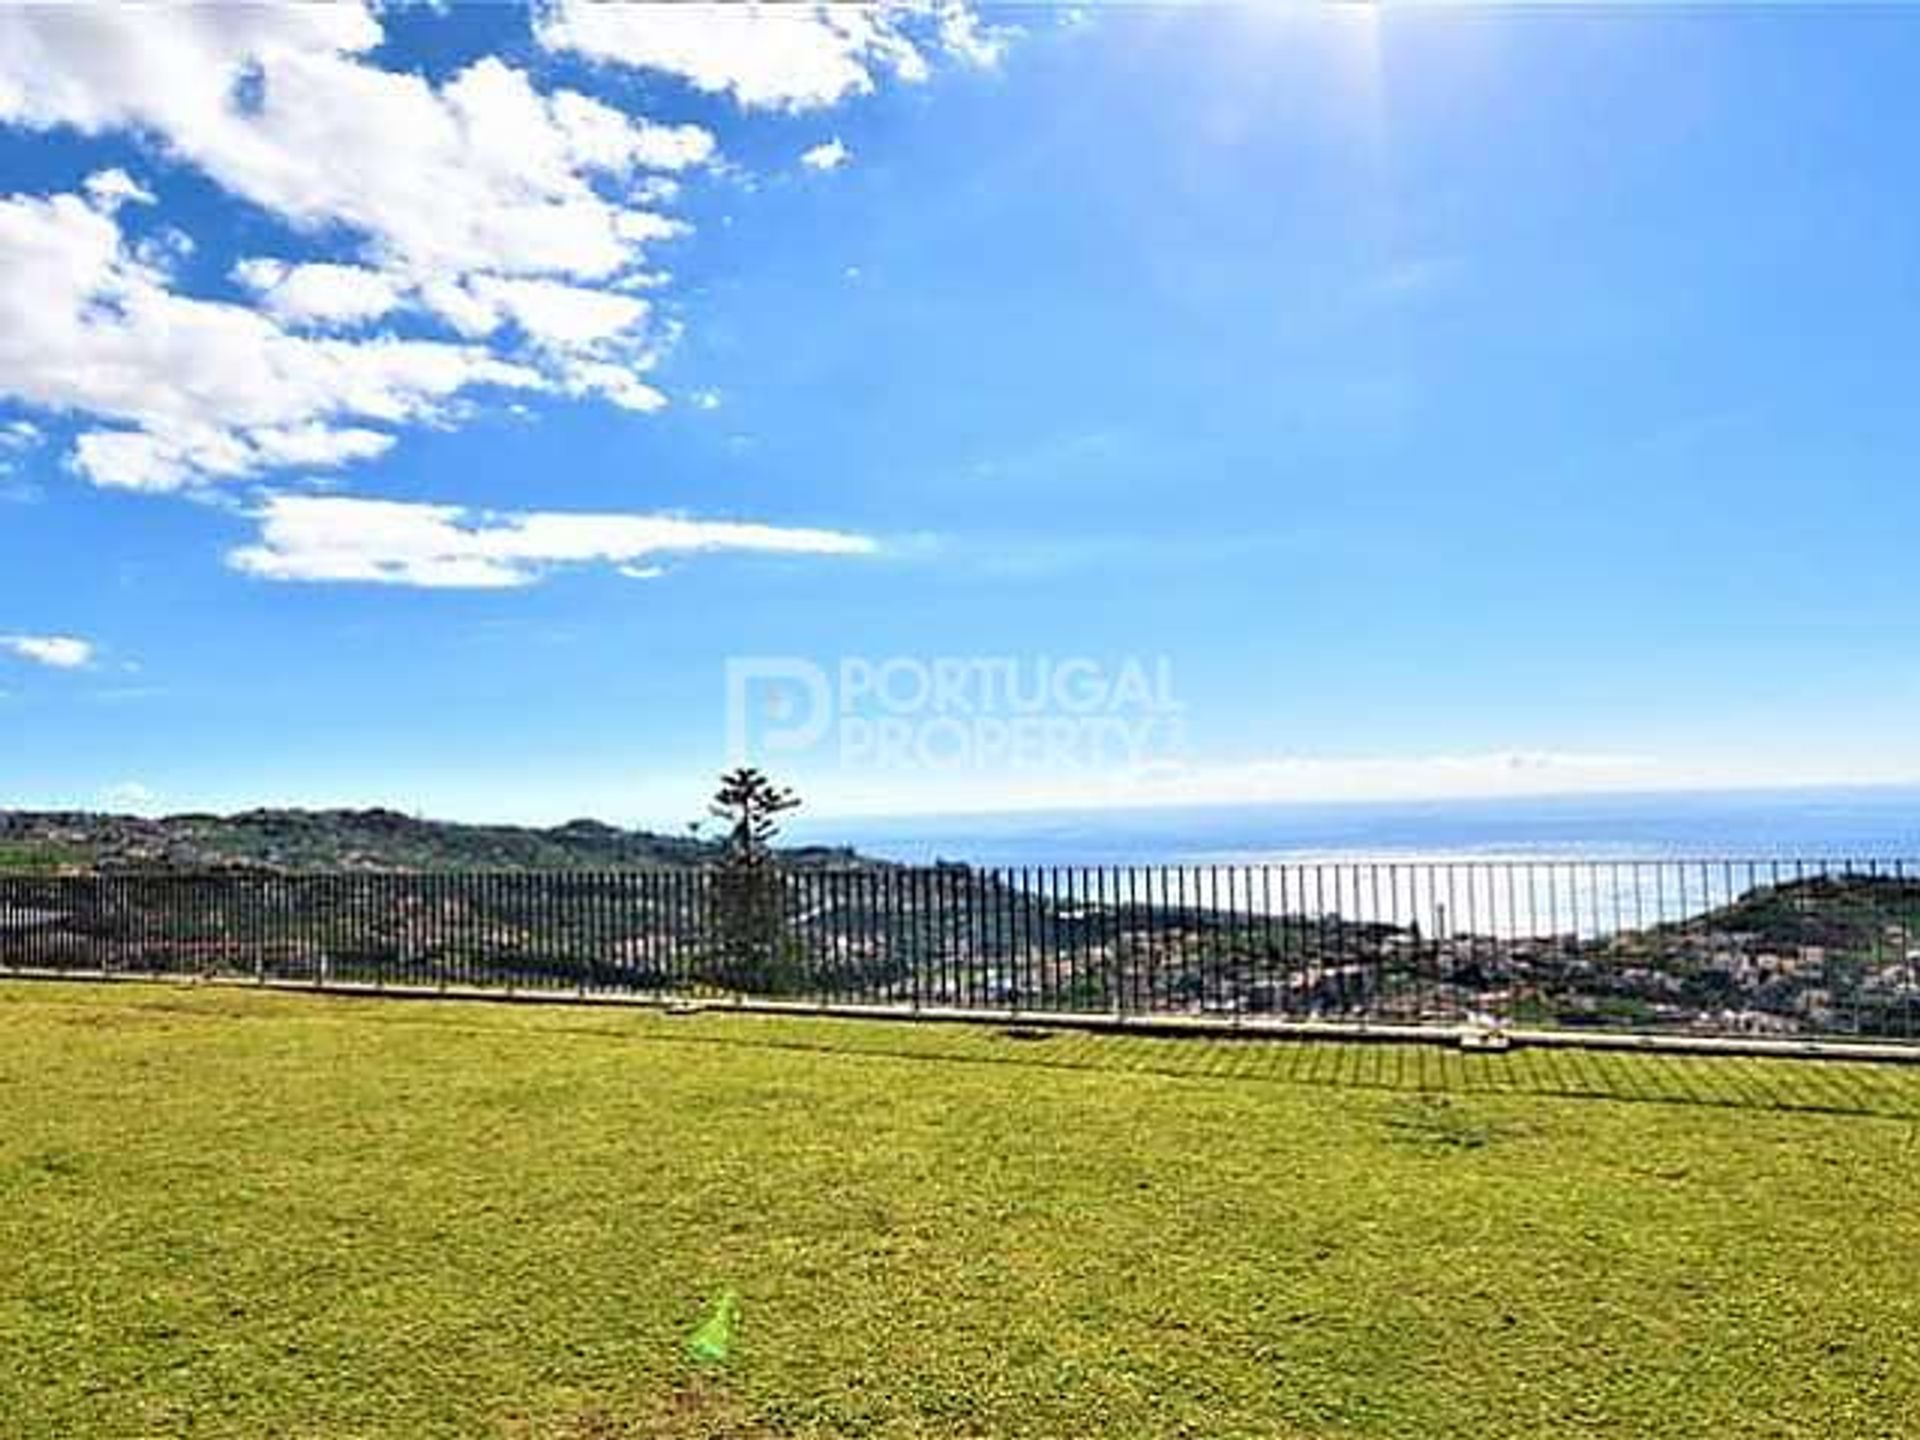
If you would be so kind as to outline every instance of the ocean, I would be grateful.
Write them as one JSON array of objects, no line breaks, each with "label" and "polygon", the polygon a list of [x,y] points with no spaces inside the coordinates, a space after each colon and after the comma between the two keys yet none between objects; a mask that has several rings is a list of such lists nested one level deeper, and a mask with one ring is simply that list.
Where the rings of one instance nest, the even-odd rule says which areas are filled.
[{"label": "ocean", "polygon": [[1618,795],[1399,803],[1229,806],[816,821],[791,827],[794,840],[851,845],[869,854],[914,865],[951,860],[1014,870],[1013,885],[1057,897],[1087,893],[1071,866],[1195,867],[1159,884],[1158,901],[1240,913],[1302,912],[1494,935],[1602,934],[1706,913],[1757,886],[1854,868],[1920,875],[1920,788]]},{"label": "ocean", "polygon": [[812,820],[789,827],[794,840],[851,845],[877,856],[914,864],[944,860],[998,866],[1297,863],[1319,861],[1754,859],[1920,860],[1920,787],[1571,796],[1495,800],[1222,806]]}]

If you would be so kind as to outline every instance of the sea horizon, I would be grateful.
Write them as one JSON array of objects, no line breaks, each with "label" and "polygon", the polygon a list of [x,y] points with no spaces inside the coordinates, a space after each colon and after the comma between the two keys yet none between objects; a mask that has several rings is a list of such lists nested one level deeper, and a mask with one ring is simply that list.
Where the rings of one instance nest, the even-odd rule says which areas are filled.
[{"label": "sea horizon", "polygon": [[985,866],[1310,863],[1314,861],[1585,860],[1920,860],[1920,784],[1510,797],[1130,807],[795,819],[790,837],[798,843],[845,845],[901,863],[965,862]]}]

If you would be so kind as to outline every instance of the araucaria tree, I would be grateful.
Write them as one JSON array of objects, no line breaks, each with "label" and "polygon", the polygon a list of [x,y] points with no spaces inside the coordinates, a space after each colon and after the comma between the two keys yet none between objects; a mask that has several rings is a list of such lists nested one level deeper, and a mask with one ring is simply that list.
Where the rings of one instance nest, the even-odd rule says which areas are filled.
[{"label": "araucaria tree", "polygon": [[770,864],[773,844],[779,834],[779,815],[802,804],[792,790],[779,786],[753,767],[740,767],[724,775],[709,808],[714,817],[727,823],[725,864],[741,868],[755,868]]},{"label": "araucaria tree", "polygon": [[716,979],[731,987],[779,993],[804,987],[804,971],[786,934],[784,919],[784,886],[774,847],[780,828],[779,816],[801,805],[798,796],[749,766],[723,774],[709,811],[727,826],[719,868],[713,880],[713,927],[721,967]]}]

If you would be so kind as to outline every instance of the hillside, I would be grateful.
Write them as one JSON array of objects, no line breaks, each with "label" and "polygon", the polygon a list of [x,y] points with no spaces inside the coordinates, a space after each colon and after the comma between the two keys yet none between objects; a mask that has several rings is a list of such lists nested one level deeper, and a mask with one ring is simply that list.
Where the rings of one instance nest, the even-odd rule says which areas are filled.
[{"label": "hillside", "polygon": [[[585,818],[551,828],[466,824],[419,819],[385,809],[321,811],[260,809],[227,816],[185,814],[156,819],[76,812],[0,811],[0,872],[134,869],[190,870],[239,867],[296,870],[615,870],[706,865],[718,855],[712,841],[620,828]],[[789,859],[800,865],[856,863],[853,851],[811,847],[789,851]]]},{"label": "hillside", "polygon": [[1742,934],[1783,949],[1814,945],[1845,951],[1869,951],[1895,947],[1903,953],[1920,933],[1920,879],[1908,873],[1871,873],[1864,867],[1855,873],[1810,875],[1752,889],[1728,905],[1709,912],[1699,923],[1711,932]]}]

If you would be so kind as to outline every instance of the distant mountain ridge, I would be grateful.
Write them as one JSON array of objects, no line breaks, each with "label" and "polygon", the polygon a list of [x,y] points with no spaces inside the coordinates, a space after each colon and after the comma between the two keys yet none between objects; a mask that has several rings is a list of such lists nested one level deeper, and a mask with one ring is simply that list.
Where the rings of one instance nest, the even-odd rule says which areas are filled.
[{"label": "distant mountain ridge", "polygon": [[[316,810],[256,809],[227,816],[193,813],[154,818],[99,813],[0,810],[0,871],[247,868],[316,871],[613,870],[706,866],[718,859],[718,843],[691,835],[671,836],[581,818],[548,828],[426,820],[385,808]],[[800,847],[783,852],[791,863],[808,866],[862,863],[854,850],[836,847]]]}]

